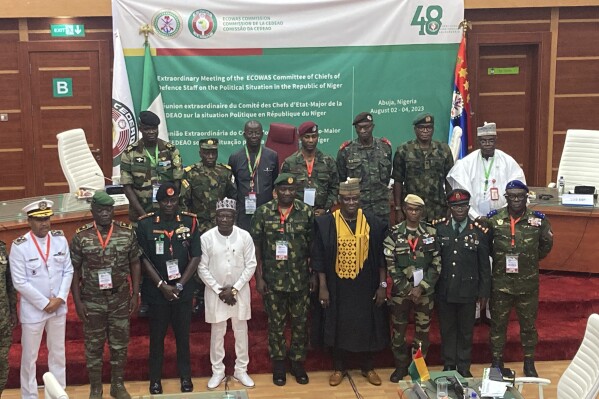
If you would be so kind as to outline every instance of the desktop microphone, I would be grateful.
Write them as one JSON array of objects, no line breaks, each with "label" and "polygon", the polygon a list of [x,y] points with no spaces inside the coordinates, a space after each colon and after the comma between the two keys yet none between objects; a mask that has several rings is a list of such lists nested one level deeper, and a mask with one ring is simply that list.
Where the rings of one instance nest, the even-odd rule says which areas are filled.
[{"label": "desktop microphone", "polygon": [[113,180],[104,176],[105,175],[100,174],[96,172],[95,175],[98,176],[99,176],[112,183],[113,183]]}]

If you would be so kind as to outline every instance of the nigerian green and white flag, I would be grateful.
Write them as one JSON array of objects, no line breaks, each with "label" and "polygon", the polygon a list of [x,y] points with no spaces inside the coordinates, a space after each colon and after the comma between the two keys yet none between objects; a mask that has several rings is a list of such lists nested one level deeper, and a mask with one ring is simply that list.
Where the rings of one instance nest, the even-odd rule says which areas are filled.
[{"label": "nigerian green and white flag", "polygon": [[141,106],[139,109],[151,111],[159,117],[161,122],[159,126],[159,133],[158,137],[163,140],[169,141],[169,136],[163,102],[151,53],[149,43],[146,43],[145,48],[143,71]]}]

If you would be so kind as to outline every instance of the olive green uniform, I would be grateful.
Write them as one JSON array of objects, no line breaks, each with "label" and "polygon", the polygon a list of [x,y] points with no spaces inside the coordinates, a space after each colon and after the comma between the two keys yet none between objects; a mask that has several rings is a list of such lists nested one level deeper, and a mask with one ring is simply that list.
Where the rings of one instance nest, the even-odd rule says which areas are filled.
[{"label": "olive green uniform", "polygon": [[0,240],[0,335],[0,396],[6,384],[9,370],[8,356],[10,347],[12,343],[12,332],[13,328],[11,324],[11,320],[16,320],[16,310],[17,295],[12,282],[7,252],[5,243]]}]

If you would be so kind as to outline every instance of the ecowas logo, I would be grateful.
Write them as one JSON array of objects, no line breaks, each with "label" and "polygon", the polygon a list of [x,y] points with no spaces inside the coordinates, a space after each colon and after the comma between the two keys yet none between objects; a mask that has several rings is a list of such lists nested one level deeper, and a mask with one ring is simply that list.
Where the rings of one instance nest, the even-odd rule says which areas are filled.
[{"label": "ecowas logo", "polygon": [[197,38],[201,39],[205,39],[209,38],[214,35],[217,29],[217,21],[216,17],[213,13],[208,10],[202,9],[198,9],[191,14],[189,18],[188,26],[191,33]]},{"label": "ecowas logo", "polygon": [[152,25],[156,33],[160,36],[167,39],[171,39],[176,37],[180,34],[182,26],[182,19],[180,15],[176,12],[171,10],[161,10],[154,15],[152,21]]},{"label": "ecowas logo", "polygon": [[124,104],[114,99],[112,101],[112,121],[113,147],[113,158],[117,158],[126,148],[137,140],[137,125],[135,117],[132,111]]},{"label": "ecowas logo", "polygon": [[429,5],[423,13],[423,6],[421,5],[417,7],[417,8],[411,22],[411,26],[420,26],[419,35],[437,35],[441,28],[442,24],[443,8],[438,5]]}]

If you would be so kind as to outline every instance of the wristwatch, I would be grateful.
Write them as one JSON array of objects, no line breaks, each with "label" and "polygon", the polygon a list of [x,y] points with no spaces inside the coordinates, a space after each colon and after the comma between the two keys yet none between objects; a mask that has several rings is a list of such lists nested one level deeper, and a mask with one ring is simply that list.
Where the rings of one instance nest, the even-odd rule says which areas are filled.
[{"label": "wristwatch", "polygon": [[179,283],[176,283],[175,288],[176,286],[176,289],[180,292],[182,292],[184,288],[183,284]]},{"label": "wristwatch", "polygon": [[233,296],[235,297],[237,295],[238,291],[237,289],[233,287],[231,290]]},{"label": "wristwatch", "polygon": [[388,286],[386,281],[384,281],[380,283],[379,287],[382,288],[387,288],[387,286]]}]

